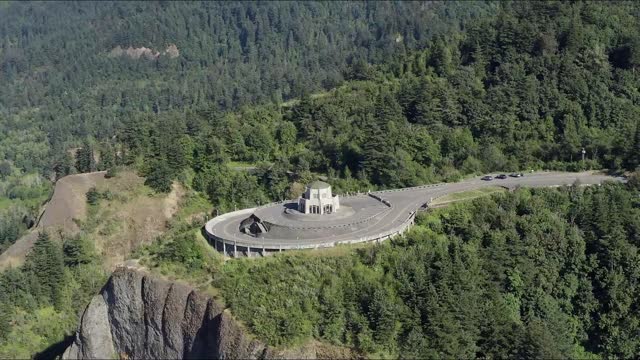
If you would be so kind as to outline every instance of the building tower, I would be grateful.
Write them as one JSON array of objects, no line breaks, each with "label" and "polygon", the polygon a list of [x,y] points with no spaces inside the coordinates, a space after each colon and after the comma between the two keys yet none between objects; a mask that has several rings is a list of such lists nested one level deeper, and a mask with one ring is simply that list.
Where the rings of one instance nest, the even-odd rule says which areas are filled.
[{"label": "building tower", "polygon": [[306,186],[305,193],[298,199],[298,211],[307,214],[316,214],[320,215],[333,213],[339,209],[339,196],[332,196],[331,186],[328,183],[320,181],[315,181]]}]

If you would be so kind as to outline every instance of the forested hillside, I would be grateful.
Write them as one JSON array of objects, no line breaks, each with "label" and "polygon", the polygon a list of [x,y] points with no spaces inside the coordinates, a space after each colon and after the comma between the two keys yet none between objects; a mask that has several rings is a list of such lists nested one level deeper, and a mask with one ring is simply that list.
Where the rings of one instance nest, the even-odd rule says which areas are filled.
[{"label": "forested hillside", "polygon": [[95,249],[93,241],[84,236],[67,237],[62,244],[50,238],[48,234],[44,232],[39,234],[34,248],[28,256],[24,265],[19,268],[11,268],[0,273],[0,358],[12,359],[29,358],[50,346],[60,342],[73,333],[82,309],[88,302],[93,294],[100,289],[107,277],[101,266],[102,262]]},{"label": "forested hillside", "polygon": [[[230,2],[6,2],[0,4],[0,252],[12,244],[37,220],[39,210],[52,188],[50,181],[71,173],[107,169],[115,175],[117,166],[129,166],[151,176],[149,182],[159,190],[167,190],[167,182],[189,167],[181,161],[199,157],[188,148],[203,136],[185,122],[192,114],[211,113],[217,117],[242,105],[280,103],[299,95],[331,88],[344,82],[350,63],[382,63],[400,54],[425,47],[432,35],[460,29],[464,20],[485,12],[491,7],[481,2],[475,5],[372,2],[368,3]],[[27,358],[70,335],[88,298],[103,282],[102,259],[94,249],[95,238],[89,239],[87,233],[80,237],[65,237],[62,245],[43,234],[23,267],[0,274],[0,357]],[[119,224],[108,223],[100,237],[117,230]],[[173,162],[163,156],[178,145]],[[155,174],[149,174],[146,160],[158,168]],[[181,180],[190,185],[189,170]],[[132,142],[141,134],[140,144]]]},{"label": "forested hillside", "polygon": [[[379,66],[356,63],[349,68],[349,81],[330,92],[302,98],[285,106],[271,105],[253,107],[224,114],[208,109],[182,114],[168,112],[131,118],[126,124],[121,138],[129,162],[146,159],[141,169],[160,190],[185,167],[195,172],[192,183],[195,189],[207,192],[215,207],[224,210],[297,195],[296,188],[290,186],[292,181],[304,183],[319,173],[328,175],[339,191],[384,187],[398,187],[444,180],[454,180],[465,174],[543,168],[574,170],[585,168],[634,169],[640,164],[640,143],[638,78],[634,56],[638,34],[637,3],[564,3],[518,2],[502,5],[498,14],[467,22],[466,31],[434,39],[427,48]],[[229,161],[258,164],[255,175],[231,171]]]},{"label": "forested hillside", "polygon": [[[183,112],[188,108],[210,108],[223,110],[258,102],[280,102],[303,93],[333,87],[343,80],[342,70],[355,60],[378,63],[410,50],[424,47],[432,34],[458,28],[460,21],[488,7],[484,4],[465,5],[388,2],[259,2],[119,2],[6,2],[0,5],[0,82],[0,130],[10,136],[0,144],[0,151],[20,168],[39,170],[52,164],[51,157],[61,161],[67,148],[80,145],[83,139],[109,140],[118,135],[122,122],[136,112],[156,114],[173,109]],[[45,146],[20,147],[21,154],[13,154],[19,147],[15,139],[35,144],[44,142]]]},{"label": "forested hillside", "polygon": [[[303,181],[315,172],[347,180],[337,188],[408,185],[454,178],[476,172],[547,167],[565,169],[592,168],[633,169],[640,164],[636,56],[639,35],[636,3],[511,3],[469,6],[407,3],[192,3],[186,4],[118,3],[10,3],[3,6],[3,68],[5,112],[1,122],[6,137],[0,141],[0,151],[14,171],[39,171],[46,175],[111,168],[116,165],[135,165],[157,190],[168,190],[168,183],[188,169],[186,179],[223,209],[264,200],[285,197],[293,180]],[[245,174],[226,174],[228,161],[267,165],[254,178]],[[117,47],[150,47],[149,53],[112,52]],[[250,102],[274,100],[273,105],[250,106],[239,111],[227,109]],[[284,98],[301,95],[301,100],[278,105]],[[234,93],[255,94],[233,102]],[[283,82],[265,87],[267,78],[276,78]],[[336,91],[312,93],[336,85]],[[69,16],[77,21],[61,20],[63,12]],[[305,16],[309,25],[298,31]],[[455,24],[465,19],[461,33]],[[584,147],[587,161],[579,161]],[[230,187],[240,189],[238,194],[231,194]],[[71,158],[78,146],[77,162]],[[144,21],[153,15],[160,21]]]}]

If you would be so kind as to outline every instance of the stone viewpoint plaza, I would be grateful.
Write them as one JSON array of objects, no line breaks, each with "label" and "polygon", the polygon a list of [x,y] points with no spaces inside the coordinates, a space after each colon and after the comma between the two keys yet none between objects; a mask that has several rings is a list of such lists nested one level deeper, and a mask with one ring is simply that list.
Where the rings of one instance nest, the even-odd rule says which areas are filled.
[{"label": "stone viewpoint plaza", "polygon": [[231,257],[264,255],[289,249],[310,249],[373,241],[382,241],[403,233],[414,223],[416,212],[429,206],[430,202],[439,197],[458,192],[473,190],[489,186],[499,186],[512,190],[519,186],[526,187],[544,187],[570,185],[577,182],[583,185],[599,184],[606,180],[619,181],[621,179],[591,172],[573,173],[542,172],[526,174],[524,177],[490,181],[483,181],[478,177],[455,183],[444,183],[391,190],[379,191],[340,197],[332,193],[330,185],[319,180],[308,185],[300,198],[222,214],[205,223],[205,232],[209,242],[218,250]]}]

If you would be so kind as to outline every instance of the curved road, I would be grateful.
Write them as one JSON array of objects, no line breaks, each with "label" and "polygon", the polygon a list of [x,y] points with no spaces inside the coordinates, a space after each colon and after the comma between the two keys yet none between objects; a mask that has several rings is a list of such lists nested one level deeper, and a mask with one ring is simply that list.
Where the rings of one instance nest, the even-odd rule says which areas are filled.
[{"label": "curved road", "polygon": [[[325,224],[323,229],[292,229],[288,232],[267,232],[264,237],[253,237],[239,232],[239,223],[257,210],[247,209],[225,214],[212,219],[204,226],[210,241],[228,251],[234,247],[254,249],[275,250],[327,247],[342,243],[351,243],[384,239],[402,232],[412,224],[416,210],[436,198],[453,193],[471,190],[489,186],[502,186],[512,189],[519,186],[528,187],[544,187],[570,185],[578,181],[584,185],[599,184],[605,180],[620,181],[622,179],[590,172],[574,173],[546,172],[526,174],[520,178],[495,179],[491,181],[482,181],[480,177],[469,179],[456,183],[446,183],[410,188],[382,191],[371,193],[391,204],[387,211],[383,211],[361,226],[334,228],[329,228],[330,223]],[[343,197],[340,202],[361,202],[372,198],[366,195]],[[268,211],[277,212],[284,209],[283,204],[272,204]]]}]

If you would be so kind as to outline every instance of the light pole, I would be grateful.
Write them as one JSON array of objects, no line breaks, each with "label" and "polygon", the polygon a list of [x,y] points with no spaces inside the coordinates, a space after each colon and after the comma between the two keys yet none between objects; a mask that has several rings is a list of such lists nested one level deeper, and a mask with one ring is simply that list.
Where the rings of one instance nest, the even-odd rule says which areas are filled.
[{"label": "light pole", "polygon": [[583,166],[584,168],[585,158],[586,152],[585,148],[582,148],[581,155],[582,153],[582,160]]}]

